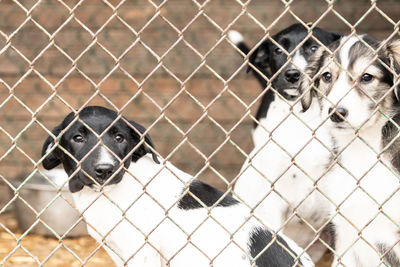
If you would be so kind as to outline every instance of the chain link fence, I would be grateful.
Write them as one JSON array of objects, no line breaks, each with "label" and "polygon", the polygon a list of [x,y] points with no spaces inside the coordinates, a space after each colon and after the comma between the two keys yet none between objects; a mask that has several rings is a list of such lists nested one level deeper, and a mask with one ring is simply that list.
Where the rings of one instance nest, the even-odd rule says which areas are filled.
[{"label": "chain link fence", "polygon": [[[147,127],[159,154],[183,170],[223,191],[232,190],[233,182],[253,147],[251,132],[262,93],[256,80],[246,73],[248,60],[240,56],[237,49],[227,38],[228,30],[235,29],[242,33],[249,44],[257,44],[269,33],[273,34],[293,23],[312,23],[326,30],[343,33],[368,33],[382,41],[398,30],[400,15],[400,0],[377,1],[357,0],[318,1],[304,0],[299,1],[231,0],[200,1],[190,0],[140,0],[136,1],[54,0],[1,0],[0,5],[0,242],[0,263],[5,266],[108,266],[112,263],[99,244],[88,238],[67,238],[52,231],[52,238],[29,234],[36,227],[52,228],[43,218],[46,210],[57,199],[73,205],[59,190],[50,203],[37,211],[20,194],[28,180],[40,169],[41,147],[47,134],[69,113],[90,105],[101,105],[115,110]],[[16,224],[14,212],[16,205],[26,206],[36,219],[28,230],[22,232]],[[331,256],[327,255],[317,266],[330,266]]]}]

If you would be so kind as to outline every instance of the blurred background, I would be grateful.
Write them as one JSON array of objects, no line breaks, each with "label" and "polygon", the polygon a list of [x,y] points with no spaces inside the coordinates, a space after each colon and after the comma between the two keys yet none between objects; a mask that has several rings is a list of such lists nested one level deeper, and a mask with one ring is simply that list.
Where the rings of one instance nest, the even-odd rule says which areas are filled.
[{"label": "blurred background", "polygon": [[17,179],[24,180],[37,170],[42,145],[48,134],[68,113],[85,105],[101,105],[114,109],[122,109],[123,114],[148,128],[158,152],[183,170],[223,190],[231,186],[230,182],[238,173],[247,153],[252,149],[251,131],[261,89],[251,75],[247,75],[243,58],[226,39],[226,32],[230,29],[241,31],[250,47],[259,42],[267,32],[273,34],[295,22],[315,23],[326,30],[344,33],[368,33],[379,39],[385,39],[396,30],[394,23],[400,23],[400,0],[375,1],[359,0],[316,1],[308,0],[290,1],[254,0],[246,2],[230,0],[192,1],[188,0],[84,1],[59,1],[1,0],[0,5],[0,262],[7,266],[36,266],[38,261],[46,260],[47,266],[78,266],[82,264],[76,256],[87,258],[87,266],[106,266],[110,263],[103,251],[90,239],[81,238],[61,241],[38,236],[26,237],[18,225],[12,212],[16,203],[22,201],[10,184]]}]

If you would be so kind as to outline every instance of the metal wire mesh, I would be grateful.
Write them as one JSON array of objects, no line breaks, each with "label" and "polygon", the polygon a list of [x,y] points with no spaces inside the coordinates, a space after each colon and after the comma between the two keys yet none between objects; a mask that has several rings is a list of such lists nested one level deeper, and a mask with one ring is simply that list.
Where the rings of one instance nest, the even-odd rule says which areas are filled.
[{"label": "metal wire mesh", "polygon": [[[109,1],[67,1],[2,0],[0,4],[0,185],[1,196],[0,223],[0,252],[2,265],[23,266],[49,265],[54,266],[105,266],[111,262],[100,248],[105,244],[90,244],[88,240],[71,240],[53,230],[42,217],[48,208],[60,199],[72,205],[60,188],[42,210],[36,210],[18,194],[40,168],[40,151],[45,137],[65,115],[89,105],[101,105],[116,110],[126,117],[146,125],[160,155],[185,171],[229,193],[244,161],[248,159],[252,149],[251,130],[255,118],[254,114],[263,95],[256,81],[245,73],[249,57],[239,57],[237,48],[227,38],[228,30],[238,29],[253,46],[292,23],[308,23],[337,32],[354,34],[366,32],[381,40],[398,35],[400,15],[400,2],[395,0],[385,1],[277,1],[194,1],[171,0]],[[38,219],[23,233],[18,230],[9,214],[16,202],[25,205]],[[30,230],[43,224],[56,239],[41,239],[37,236],[30,237]],[[75,228],[83,217],[70,226]],[[330,259],[318,266],[328,266]],[[15,186],[18,177],[23,182]]]}]

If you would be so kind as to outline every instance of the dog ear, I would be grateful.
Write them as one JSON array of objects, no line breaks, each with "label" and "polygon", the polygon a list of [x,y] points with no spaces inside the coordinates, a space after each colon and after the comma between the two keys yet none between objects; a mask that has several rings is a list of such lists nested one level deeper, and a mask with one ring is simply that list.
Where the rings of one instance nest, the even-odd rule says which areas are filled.
[{"label": "dog ear", "polygon": [[311,105],[314,94],[314,90],[312,87],[312,85],[308,77],[303,77],[299,89],[302,95],[301,102],[303,110],[303,112],[307,111]]},{"label": "dog ear", "polygon": [[335,41],[340,39],[343,35],[337,33],[329,32],[329,36],[330,42],[328,43],[331,43]]},{"label": "dog ear", "polygon": [[52,130],[52,132],[53,136],[49,136],[48,137],[45,142],[43,146],[41,156],[45,156],[45,157],[42,162],[43,167],[48,170],[52,169],[58,165],[61,164],[61,153],[60,149],[56,147],[56,148],[49,152],[53,147],[55,144],[55,140],[54,135],[56,137],[60,134],[63,129],[62,124],[60,124]]},{"label": "dog ear", "polygon": [[[157,163],[158,164],[160,163],[154,151],[147,146],[149,146],[154,149],[154,145],[149,135],[147,133],[144,137],[144,143],[141,144],[132,155],[132,160],[135,162],[140,158],[148,153],[152,154],[153,161]],[[133,121],[129,121],[129,122],[134,129],[131,128],[131,129],[133,136],[139,139],[141,138],[141,134],[142,136],[146,130],[143,126]],[[140,134],[137,133],[139,132]]]},{"label": "dog ear", "polygon": [[[317,27],[316,27],[312,30],[313,32],[313,36],[316,38],[326,46],[327,46],[343,37],[343,35],[338,33],[332,32],[327,31]],[[310,24],[309,26],[311,26]]]},{"label": "dog ear", "polygon": [[[394,83],[399,82],[400,70],[400,39],[396,39],[388,43],[386,47],[386,53],[388,57],[389,61],[389,65],[392,70],[395,74],[394,78],[393,79]],[[400,103],[400,84],[398,84],[394,90],[394,94],[398,102],[399,101]]]},{"label": "dog ear", "polygon": [[310,59],[310,61],[306,69],[301,82],[299,89],[302,95],[301,101],[303,112],[307,111],[311,105],[313,99],[316,94],[315,88],[318,88],[319,84],[319,79],[315,79],[315,77],[323,66],[324,61],[324,57],[327,52],[323,47],[319,47],[318,49]]},{"label": "dog ear", "polygon": [[[270,52],[271,46],[272,45],[271,41],[267,39],[267,40],[260,44],[255,51],[251,54],[249,58],[249,62],[259,69],[263,71],[263,73],[265,73],[265,69],[269,69],[270,56]],[[248,72],[254,69],[250,66],[248,66],[247,72]]]}]

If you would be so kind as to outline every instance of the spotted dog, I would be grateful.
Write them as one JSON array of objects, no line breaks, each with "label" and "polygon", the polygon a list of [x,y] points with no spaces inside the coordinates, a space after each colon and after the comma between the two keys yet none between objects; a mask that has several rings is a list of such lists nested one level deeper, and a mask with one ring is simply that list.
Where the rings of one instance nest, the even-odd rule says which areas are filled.
[{"label": "spotted dog", "polygon": [[85,108],[76,115],[72,112],[52,132],[45,142],[42,150],[44,168],[51,169],[62,163],[70,178],[69,185],[76,206],[83,216],[88,225],[89,234],[100,243],[104,243],[104,247],[117,266],[169,266],[173,267],[236,266],[280,267],[285,266],[314,266],[308,255],[291,240],[283,235],[275,235],[255,219],[249,215],[246,207],[230,196],[198,180],[156,155],[152,141],[145,128],[133,121],[129,121],[115,112],[102,107],[92,106]]},{"label": "spotted dog", "polygon": [[396,78],[400,71],[400,40],[379,42],[366,35],[344,37],[329,47],[334,54],[322,49],[317,51],[306,71],[313,80],[305,79],[302,88],[304,95],[302,101],[305,111],[317,101],[323,115],[329,118],[324,125],[335,140],[336,152],[339,161],[320,183],[326,194],[334,203],[331,212],[335,229],[335,242],[336,256],[333,267],[340,262],[346,266],[400,266],[400,237],[398,225],[400,221],[400,186],[398,177],[400,164],[399,160],[400,143],[397,139],[400,107],[399,98],[400,87]]},{"label": "spotted dog", "polygon": [[[262,121],[267,118],[268,111],[280,106],[284,109],[282,113],[286,114],[289,107],[287,103],[294,104],[299,95],[298,90],[302,74],[305,69],[310,58],[321,44],[327,45],[339,39],[342,35],[335,33],[326,31],[320,28],[316,27],[312,30],[312,37],[308,37],[308,29],[301,24],[297,23],[286,28],[271,37],[275,42],[267,39],[260,44],[249,57],[249,61],[256,69],[249,66],[247,70],[252,72],[254,76],[258,81],[262,89],[266,91],[263,96],[259,107],[256,114],[255,130],[253,134],[253,139],[254,143],[265,142],[262,135],[258,138],[257,128],[259,124],[262,125]],[[250,49],[239,32],[232,30],[228,32],[228,37],[245,55],[249,54]],[[269,79],[273,76],[277,76],[271,82],[272,87],[279,93],[279,97],[275,95],[274,91],[268,88],[268,82],[265,78]],[[288,57],[288,53],[292,53],[292,57]],[[273,116],[277,116],[275,109]]]},{"label": "spotted dog", "polygon": [[[259,45],[249,58],[249,62],[258,69],[249,68],[265,91],[256,115],[257,122],[253,134],[253,140],[255,147],[244,164],[235,186],[235,192],[239,199],[255,208],[255,214],[263,220],[268,221],[275,231],[283,228],[284,233],[291,238],[308,252],[314,261],[319,261],[327,248],[316,239],[322,233],[324,240],[329,243],[329,236],[325,226],[330,204],[319,192],[314,189],[314,182],[323,175],[331,159],[328,147],[332,147],[330,136],[318,127],[322,121],[317,105],[303,113],[299,98],[299,87],[302,75],[311,57],[321,44],[327,45],[340,38],[339,34],[328,32],[316,27],[312,31],[312,37],[308,37],[308,29],[301,24],[294,24],[271,37],[276,43],[268,39]],[[244,54],[248,54],[250,50],[244,42],[240,33],[231,30],[228,37]],[[274,93],[269,86],[263,75],[271,79],[271,85],[279,94]],[[312,140],[313,130],[319,138]],[[299,216],[293,216],[295,211]],[[291,53],[290,58],[286,53]]]}]

